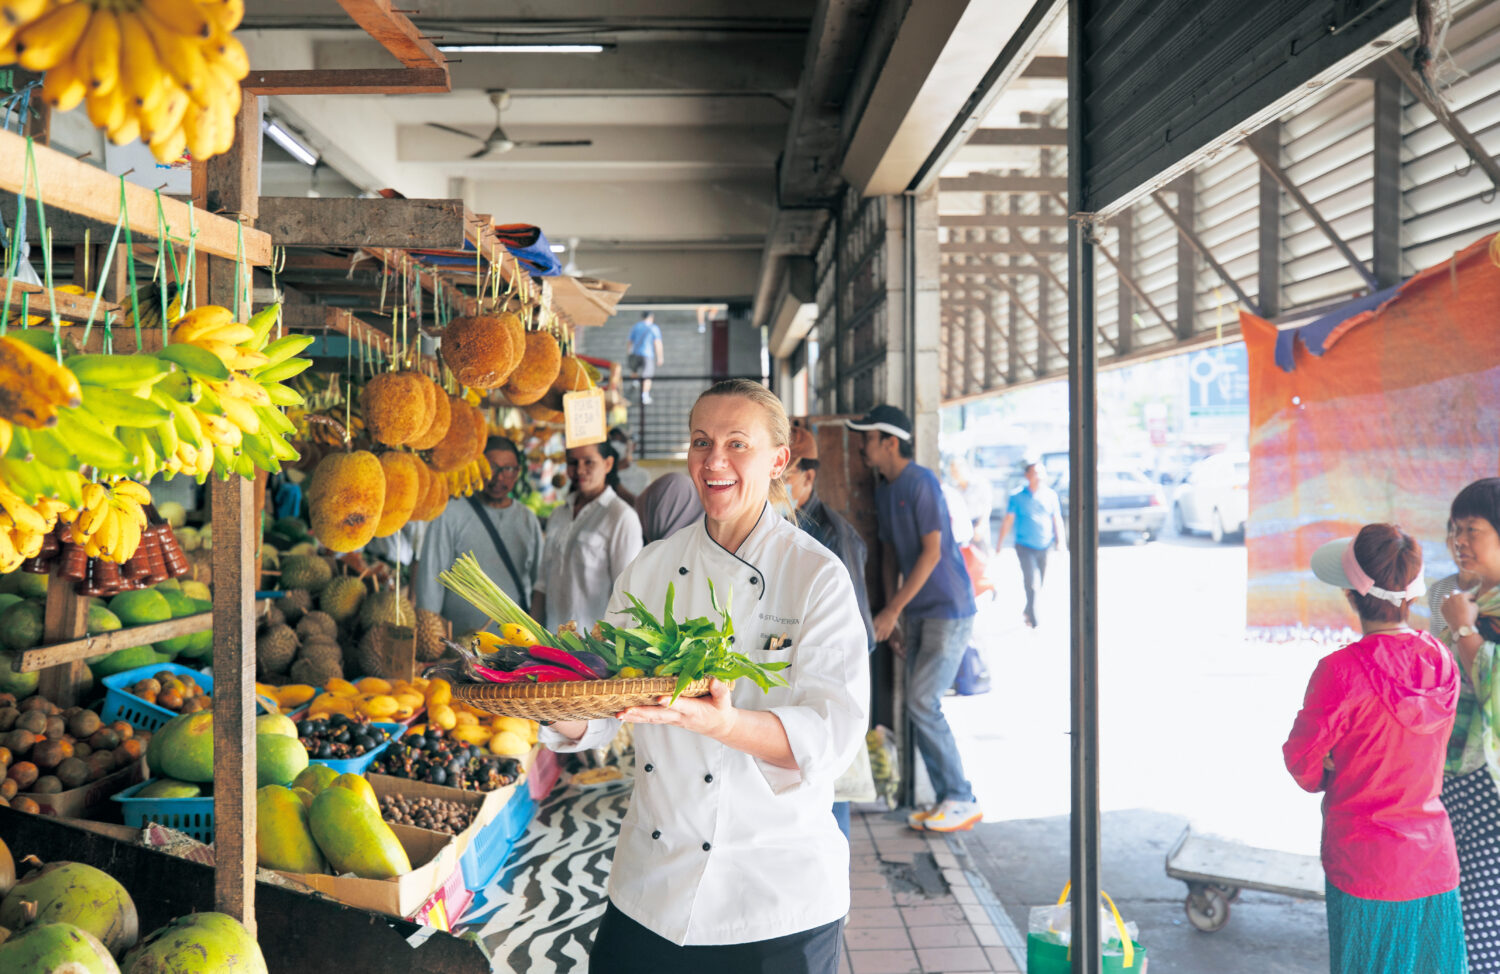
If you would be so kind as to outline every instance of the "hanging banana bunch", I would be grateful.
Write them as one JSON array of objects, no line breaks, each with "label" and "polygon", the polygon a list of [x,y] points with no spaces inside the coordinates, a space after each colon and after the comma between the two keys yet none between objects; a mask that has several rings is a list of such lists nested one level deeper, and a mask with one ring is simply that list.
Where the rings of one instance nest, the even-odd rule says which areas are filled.
[{"label": "hanging banana bunch", "polygon": [[95,482],[84,485],[81,508],[64,510],[59,517],[69,528],[70,540],[85,549],[88,556],[123,564],[134,555],[148,522],[144,508],[152,502],[149,490],[141,484],[122,478],[110,484]]},{"label": "hanging banana bunch", "polygon": [[144,140],[160,163],[174,163],[187,152],[200,161],[225,152],[232,146],[241,95],[240,82],[249,72],[248,56],[232,33],[244,15],[244,0],[8,0],[0,5],[0,65],[18,63],[28,71],[45,72],[42,97],[55,109],[65,112],[85,103],[90,120],[116,144]]}]

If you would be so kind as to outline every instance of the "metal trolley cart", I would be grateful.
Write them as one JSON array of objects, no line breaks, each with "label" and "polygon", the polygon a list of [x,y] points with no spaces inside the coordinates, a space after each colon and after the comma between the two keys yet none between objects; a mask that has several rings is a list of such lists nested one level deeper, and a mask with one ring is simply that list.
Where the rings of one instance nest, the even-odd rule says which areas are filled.
[{"label": "metal trolley cart", "polygon": [[1193,834],[1190,827],[1185,829],[1166,857],[1165,870],[1168,877],[1184,881],[1188,888],[1184,909],[1191,924],[1202,932],[1215,932],[1228,923],[1231,905],[1245,889],[1275,893],[1310,900],[1323,900],[1325,896],[1323,871],[1318,857],[1252,847],[1236,842]]}]

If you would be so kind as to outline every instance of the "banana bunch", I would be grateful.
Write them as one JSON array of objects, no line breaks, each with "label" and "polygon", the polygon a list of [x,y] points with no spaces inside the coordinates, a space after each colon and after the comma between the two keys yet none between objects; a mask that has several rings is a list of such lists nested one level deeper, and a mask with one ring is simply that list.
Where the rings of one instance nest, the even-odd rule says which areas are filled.
[{"label": "banana bunch", "polygon": [[56,525],[61,514],[68,510],[67,505],[53,498],[44,498],[31,505],[27,503],[3,481],[0,481],[0,572],[10,572],[16,570],[24,560],[39,556],[46,537]]},{"label": "banana bunch", "polygon": [[58,362],[56,356],[45,352],[13,334],[0,336],[0,420],[32,429],[56,425],[59,407],[78,406],[81,396],[79,382],[70,370]]},{"label": "banana bunch", "polygon": [[148,522],[144,508],[152,502],[148,489],[139,483],[123,478],[108,484],[98,482],[88,483],[83,488],[82,505],[76,509],[70,508],[61,512],[60,519],[69,526],[72,542],[83,547],[90,558],[101,558],[123,564],[134,555]]},{"label": "banana bunch", "polygon": [[235,115],[240,107],[240,82],[249,72],[248,56],[232,33],[245,14],[242,0],[6,0],[0,4],[0,64],[18,63],[28,71],[45,72],[42,97],[58,111],[68,111],[85,102],[91,123],[106,131],[115,145],[144,140],[161,163],[175,162],[187,151],[200,160],[225,152],[233,144]]},{"label": "banana bunch", "polygon": [[460,469],[441,475],[447,478],[449,486],[449,496],[469,498],[475,491],[483,489],[493,475],[492,467],[487,458],[481,456]]}]

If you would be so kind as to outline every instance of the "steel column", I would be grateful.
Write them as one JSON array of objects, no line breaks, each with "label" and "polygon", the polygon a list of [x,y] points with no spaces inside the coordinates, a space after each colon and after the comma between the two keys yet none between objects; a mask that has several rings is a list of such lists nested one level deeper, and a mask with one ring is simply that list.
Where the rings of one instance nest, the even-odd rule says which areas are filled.
[{"label": "steel column", "polygon": [[1123,355],[1130,353],[1134,347],[1135,328],[1134,323],[1135,312],[1133,286],[1135,267],[1133,252],[1133,220],[1134,208],[1127,208],[1116,223],[1118,236],[1117,323],[1117,340],[1114,346],[1117,353]]},{"label": "steel column", "polygon": [[[1017,334],[1019,327],[1019,312],[1015,297],[1007,297],[1006,304],[1007,328],[1006,336],[1007,348],[1006,383],[1013,384],[1019,380],[1019,372],[1021,361],[1020,349],[1017,339]],[[1013,219],[1020,213],[1020,199],[1013,195],[1009,199],[1008,207]],[[1007,235],[1011,239],[1015,239],[1019,235],[1012,229]],[[1007,258],[1007,264],[1015,264],[1015,258]],[[1039,373],[1029,363],[1034,375]]]},{"label": "steel column", "polygon": [[[1072,974],[1102,974],[1102,951],[1099,912],[1100,827],[1097,628],[1097,494],[1095,293],[1094,262],[1091,228],[1074,221],[1069,229],[1069,416],[1070,470],[1069,551],[1071,591],[1071,772],[1070,869],[1072,888]],[[1084,75],[1087,62],[1084,0],[1069,0],[1068,188],[1070,201],[1076,206],[1085,198],[1086,165]]]},{"label": "steel column", "polygon": [[1387,288],[1399,283],[1401,276],[1401,84],[1393,73],[1381,71],[1374,78],[1374,116],[1373,139],[1374,172],[1373,183],[1373,256],[1374,272],[1378,287]]},{"label": "steel column", "polygon": [[[1281,312],[1281,191],[1273,177],[1262,166],[1259,177],[1258,298],[1260,315],[1269,320]],[[1279,122],[1272,122],[1250,136],[1247,141],[1259,142],[1263,150],[1279,155],[1281,128]]]},{"label": "steel column", "polygon": [[[1196,263],[1197,253],[1191,241],[1180,233],[1177,242],[1176,266],[1177,288],[1177,315],[1174,327],[1177,338],[1181,340],[1189,338],[1195,331],[1197,271]],[[1177,196],[1177,219],[1179,227],[1195,228],[1196,214],[1195,175],[1190,169],[1172,184]]]}]

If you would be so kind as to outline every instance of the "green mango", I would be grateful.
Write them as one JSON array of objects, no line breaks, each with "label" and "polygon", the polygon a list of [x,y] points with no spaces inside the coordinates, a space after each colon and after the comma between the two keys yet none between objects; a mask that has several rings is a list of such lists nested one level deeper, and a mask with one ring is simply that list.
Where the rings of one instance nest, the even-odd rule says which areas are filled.
[{"label": "green mango", "polygon": [[369,879],[391,879],[412,871],[409,857],[391,828],[360,794],[346,787],[327,787],[314,798],[310,814],[310,826],[315,841],[337,874],[352,873],[357,877]]}]

